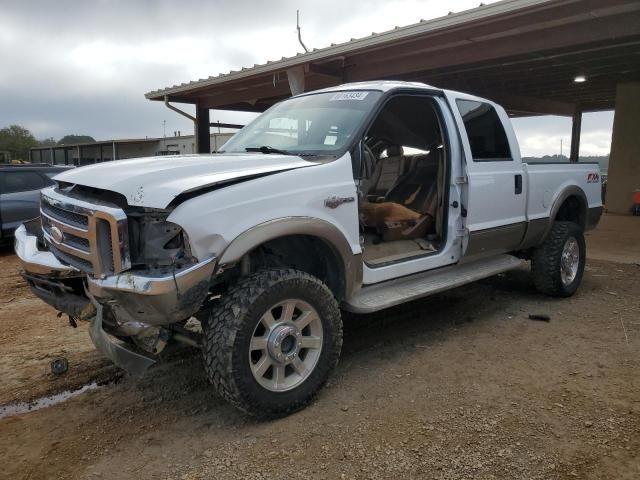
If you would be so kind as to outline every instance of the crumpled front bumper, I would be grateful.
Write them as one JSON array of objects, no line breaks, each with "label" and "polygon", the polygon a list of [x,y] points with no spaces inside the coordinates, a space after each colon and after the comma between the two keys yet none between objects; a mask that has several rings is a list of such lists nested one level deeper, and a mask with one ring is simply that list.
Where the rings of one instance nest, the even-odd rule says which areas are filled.
[{"label": "crumpled front bumper", "polygon": [[[184,320],[196,313],[206,297],[217,262],[214,256],[187,267],[171,269],[162,273],[154,274],[150,272],[129,271],[103,278],[93,278],[87,275],[87,285],[90,295],[100,304],[110,309],[119,325],[166,325]],[[29,274],[54,278],[77,277],[83,274],[73,267],[60,262],[51,252],[39,249],[37,236],[28,232],[24,224],[15,231],[15,249],[24,270]]]},{"label": "crumpled front bumper", "polygon": [[189,267],[158,275],[129,271],[102,279],[89,277],[87,279],[89,293],[101,304],[109,307],[120,326],[143,324],[157,326],[166,325],[187,319],[198,311],[209,290],[210,282],[216,266],[216,258],[212,257]]},{"label": "crumpled front bumper", "polygon": [[125,335],[136,336],[150,330],[160,330],[162,325],[167,325],[187,319],[197,312],[208,294],[210,283],[216,264],[216,258],[211,258],[170,275],[152,276],[127,272],[102,279],[87,277],[88,289],[96,304],[97,313],[91,324],[89,331],[91,339],[98,350],[117,365],[133,375],[141,375],[156,361],[152,358],[136,352],[107,333],[103,328],[104,309],[108,308],[115,320],[117,331]]},{"label": "crumpled front bumper", "polygon": [[[207,295],[217,262],[215,256],[188,267],[172,269],[167,273],[153,275],[148,272],[127,272],[103,278],[86,277],[88,292],[96,308],[96,314],[89,329],[90,336],[97,349],[117,365],[132,374],[141,374],[155,362],[151,357],[139,354],[107,333],[102,326],[107,307],[116,323],[109,322],[109,331],[115,330],[118,335],[133,336],[147,329],[185,320],[197,312]],[[25,278],[32,276],[39,282],[49,283],[58,288],[63,281],[74,281],[86,275],[73,267],[60,262],[51,252],[39,249],[37,235],[29,231],[38,228],[35,224],[28,226],[22,225],[15,231],[15,250],[26,273]],[[37,283],[32,286],[33,291],[48,304],[61,309],[60,297],[68,301],[71,294],[65,291],[58,295],[40,293]],[[83,293],[82,299],[90,303]]]}]

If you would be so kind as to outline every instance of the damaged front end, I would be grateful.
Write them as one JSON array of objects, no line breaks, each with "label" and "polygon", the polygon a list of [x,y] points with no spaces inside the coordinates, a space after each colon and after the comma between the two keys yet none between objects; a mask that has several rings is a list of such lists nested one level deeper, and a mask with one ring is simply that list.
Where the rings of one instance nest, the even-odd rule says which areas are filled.
[{"label": "damaged front end", "polygon": [[145,209],[127,211],[128,220],[131,269],[116,275],[98,277],[89,275],[87,279],[88,291],[97,301],[111,311],[119,326],[124,329],[135,329],[134,325],[143,324],[157,326],[167,325],[182,321],[196,313],[208,293],[210,282],[216,263],[214,256],[199,262],[191,253],[187,235],[179,226],[166,220],[169,212]]},{"label": "damaged front end", "polygon": [[98,349],[120,367],[134,374],[140,374],[155,362],[154,357],[173,339],[195,346],[199,343],[192,332],[184,329],[185,322],[198,311],[207,297],[217,258],[212,257],[199,261],[191,253],[187,236],[181,227],[168,221],[169,211],[128,207],[126,203],[109,192],[108,202],[100,198],[101,191],[83,192],[83,199],[78,199],[72,185],[65,190],[51,189],[43,190],[42,219],[28,222],[16,231],[16,251],[24,269],[24,276],[35,295],[59,311],[68,315],[73,326],[77,320],[91,320],[90,336]]}]

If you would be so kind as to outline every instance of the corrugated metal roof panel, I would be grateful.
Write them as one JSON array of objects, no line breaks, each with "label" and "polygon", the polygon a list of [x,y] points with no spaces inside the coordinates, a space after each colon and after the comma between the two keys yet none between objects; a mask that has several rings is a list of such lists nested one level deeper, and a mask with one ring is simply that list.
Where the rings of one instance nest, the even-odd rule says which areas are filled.
[{"label": "corrugated metal roof panel", "polygon": [[284,57],[277,61],[268,61],[263,64],[256,64],[251,68],[244,68],[239,71],[230,71],[226,73],[157,90],[146,93],[145,97],[149,99],[162,99],[165,95],[169,95],[188,92],[193,89],[211,86],[225,82],[285,69],[309,62],[317,61],[345,54],[386,43],[405,39],[417,35],[453,27],[499,15],[512,13],[522,9],[551,2],[553,0],[504,0],[493,4],[485,5],[481,4],[476,8],[457,13],[451,12],[446,16],[428,20],[422,19],[418,22],[407,26],[399,27],[380,33],[373,32],[370,36],[355,39],[339,44],[332,44],[328,47],[313,50],[306,53],[299,53],[291,57]]}]

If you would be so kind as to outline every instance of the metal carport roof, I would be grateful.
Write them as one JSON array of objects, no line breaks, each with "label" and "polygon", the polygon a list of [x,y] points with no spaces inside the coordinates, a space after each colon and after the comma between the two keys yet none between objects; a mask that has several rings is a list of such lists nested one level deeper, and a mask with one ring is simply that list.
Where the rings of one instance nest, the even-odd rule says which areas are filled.
[{"label": "metal carport roof", "polygon": [[[640,1],[631,0],[506,0],[488,5],[380,33],[275,61],[147,93],[147,99],[197,104],[200,109],[217,109],[261,111],[291,94],[289,79],[297,75],[303,79],[305,91],[352,81],[387,79],[420,81],[441,87],[460,90],[491,98],[502,103],[513,114],[551,114],[570,115],[577,111],[610,109],[614,107],[616,84],[640,79]],[[576,75],[585,75],[588,81],[578,84],[573,81]]]}]

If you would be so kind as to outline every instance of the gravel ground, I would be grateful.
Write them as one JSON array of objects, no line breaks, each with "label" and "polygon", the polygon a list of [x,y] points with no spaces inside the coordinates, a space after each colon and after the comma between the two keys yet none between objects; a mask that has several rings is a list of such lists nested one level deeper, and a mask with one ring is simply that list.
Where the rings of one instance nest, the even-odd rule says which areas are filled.
[{"label": "gravel ground", "polygon": [[[580,292],[570,299],[548,299],[534,292],[526,271],[518,271],[373,315],[346,318],[343,356],[334,377],[315,403],[301,412],[278,421],[260,422],[241,415],[216,397],[204,379],[198,354],[186,351],[153,368],[146,377],[138,381],[123,375],[93,351],[84,324],[74,329],[30,294],[17,274],[17,260],[7,252],[0,257],[0,321],[3,326],[0,336],[0,405],[29,400],[96,381],[109,384],[49,408],[0,419],[0,478],[15,479],[245,479],[294,478],[359,479],[416,478],[451,479],[639,479],[640,469],[640,266],[590,260]],[[70,360],[70,372],[58,378],[47,372],[50,360],[63,354]],[[530,313],[550,315],[550,322],[528,320]]]}]

